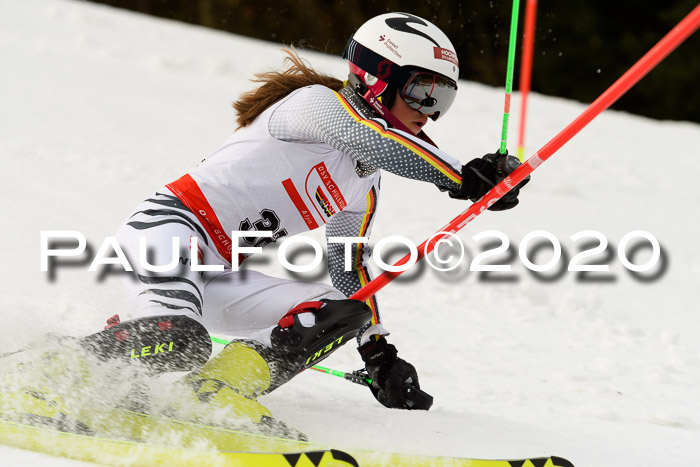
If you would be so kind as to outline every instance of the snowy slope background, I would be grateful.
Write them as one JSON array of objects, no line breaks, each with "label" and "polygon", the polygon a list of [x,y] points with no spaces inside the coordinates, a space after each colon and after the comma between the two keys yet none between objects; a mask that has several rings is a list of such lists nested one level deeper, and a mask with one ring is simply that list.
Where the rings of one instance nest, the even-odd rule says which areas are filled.
[{"label": "snowy slope background", "polygon": [[[487,281],[462,267],[452,274],[439,274],[425,266],[383,289],[379,297],[384,319],[400,355],[417,366],[423,387],[436,398],[431,412],[389,411],[377,404],[366,389],[320,373],[306,372],[262,400],[277,417],[306,432],[312,440],[342,447],[364,447],[426,454],[492,458],[561,455],[584,467],[689,464],[700,456],[700,311],[696,294],[700,281],[700,193],[695,176],[700,170],[700,126],[694,123],[657,121],[607,110],[539,169],[521,196],[521,206],[507,213],[484,213],[459,234],[473,257],[484,246],[471,236],[490,229],[505,233],[515,249],[526,234],[540,229],[553,233],[570,259],[581,246],[569,237],[583,230],[596,230],[608,237],[613,255],[594,258],[612,267],[607,280],[583,282],[571,271],[549,281],[537,280],[517,258],[495,258],[513,266],[509,281]],[[0,154],[4,176],[0,188],[1,247],[0,352],[12,350],[51,332],[83,336],[102,328],[105,318],[117,313],[127,318],[119,280],[111,276],[102,281],[84,265],[59,269],[53,282],[39,268],[39,243],[41,230],[79,230],[96,249],[142,199],[179,176],[216,148],[234,128],[231,102],[249,87],[252,73],[281,67],[280,46],[91,4],[65,0],[1,0],[0,7]],[[431,123],[427,130],[443,149],[464,161],[498,148],[504,91],[463,81],[457,102],[440,124]],[[429,186],[385,174],[373,239],[399,234],[420,243],[465,208]],[[625,233],[645,229],[660,241],[667,268],[649,281],[635,280],[616,257],[617,246]],[[582,104],[533,94],[530,101],[527,154],[542,146],[585,108]],[[84,465],[0,446],[0,465]],[[362,365],[353,345],[347,345],[325,362],[327,366],[349,371]],[[304,53],[317,69],[343,78],[347,66],[337,57]],[[267,273],[289,277],[270,251],[253,264]],[[514,151],[518,112],[513,112],[509,148]],[[644,247],[631,259],[640,265],[651,255]],[[532,259],[544,264],[552,254],[547,249]],[[619,57],[631,64],[639,57]]]}]

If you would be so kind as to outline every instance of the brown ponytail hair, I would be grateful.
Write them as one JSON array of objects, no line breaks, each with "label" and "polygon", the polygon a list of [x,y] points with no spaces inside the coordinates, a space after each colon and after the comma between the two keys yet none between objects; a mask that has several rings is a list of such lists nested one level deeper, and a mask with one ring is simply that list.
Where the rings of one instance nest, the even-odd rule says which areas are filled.
[{"label": "brown ponytail hair", "polygon": [[237,114],[238,129],[248,126],[265,110],[273,104],[297,89],[314,84],[320,84],[337,91],[343,88],[343,82],[339,79],[316,72],[311,65],[300,57],[294,47],[281,49],[288,55],[283,62],[289,66],[281,72],[275,71],[254,74],[253,82],[262,83],[259,87],[243,94],[232,104]]}]

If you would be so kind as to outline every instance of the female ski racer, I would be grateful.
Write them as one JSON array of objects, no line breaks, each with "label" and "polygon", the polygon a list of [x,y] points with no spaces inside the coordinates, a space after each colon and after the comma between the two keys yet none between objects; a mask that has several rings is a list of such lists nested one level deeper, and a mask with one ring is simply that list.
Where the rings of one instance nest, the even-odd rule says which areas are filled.
[{"label": "female ski racer", "polygon": [[[412,399],[410,388],[420,388],[415,368],[397,356],[396,348],[387,342],[376,297],[363,302],[346,299],[371,279],[368,243],[350,245],[350,269],[345,268],[345,244],[332,241],[336,237],[369,237],[379,199],[381,170],[434,185],[454,199],[477,200],[519,164],[513,156],[490,154],[464,165],[436,147],[423,131],[429,119],[437,121],[448,111],[456,95],[459,68],[456,52],[446,35],[430,22],[408,13],[387,13],[369,20],[350,39],[343,55],[349,62],[350,74],[346,82],[317,73],[290,50],[287,70],[257,75],[258,88],[241,96],[233,105],[238,115],[238,128],[221,147],[186,174],[162,188],[138,207],[118,230],[117,239],[128,257],[137,258],[139,247],[148,246],[150,265],[180,264],[180,269],[158,272],[141,266],[126,287],[135,319],[121,323],[116,315],[105,330],[82,339],[83,345],[103,358],[137,361],[155,371],[192,371],[185,380],[198,401],[220,406],[234,406],[239,413],[259,422],[271,414],[255,400],[257,395],[268,393],[354,337],[372,382],[371,391],[381,404],[391,408],[428,408]],[[328,267],[333,285],[285,280],[238,268],[251,249],[325,225],[328,242]],[[211,360],[210,332],[240,336]],[[510,209],[518,203],[518,186],[489,209]]]}]

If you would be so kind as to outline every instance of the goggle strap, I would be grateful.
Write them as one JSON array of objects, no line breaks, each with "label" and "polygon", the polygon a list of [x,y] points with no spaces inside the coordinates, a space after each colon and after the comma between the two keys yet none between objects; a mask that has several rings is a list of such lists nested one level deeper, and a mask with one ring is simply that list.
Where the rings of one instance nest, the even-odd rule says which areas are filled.
[{"label": "goggle strap", "polygon": [[349,61],[348,64],[349,64],[350,72],[360,77],[366,87],[367,86],[376,95],[380,95],[387,89],[388,83],[377,78],[372,75],[373,84],[368,84],[368,73],[353,63]]}]

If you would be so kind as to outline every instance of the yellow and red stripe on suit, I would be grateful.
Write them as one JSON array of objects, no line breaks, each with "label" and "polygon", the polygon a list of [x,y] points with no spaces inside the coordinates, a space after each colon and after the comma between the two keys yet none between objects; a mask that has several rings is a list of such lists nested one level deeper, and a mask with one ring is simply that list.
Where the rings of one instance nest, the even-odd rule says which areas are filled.
[{"label": "yellow and red stripe on suit", "polygon": [[[431,166],[435,171],[456,185],[447,188],[453,188],[458,187],[461,183],[461,165],[452,158],[444,154],[438,154],[442,151],[415,137],[404,132],[393,129],[386,128],[376,120],[364,118],[359,114],[341,94],[335,93],[336,97],[348,113],[356,122],[365,126],[380,136],[381,138],[390,140],[400,145]],[[393,172],[392,167],[386,166],[379,166],[373,160],[375,166]]]},{"label": "yellow and red stripe on suit", "polygon": [[[358,235],[360,237],[364,237],[368,235],[375,210],[377,195],[376,191],[373,187],[368,193],[366,198],[367,202],[367,206],[365,214],[364,214]],[[364,287],[371,279],[369,270],[366,265],[362,261],[363,256],[362,251],[362,244],[356,244],[353,265],[353,270],[357,273],[361,286]],[[365,302],[372,309],[372,314],[371,325],[379,324],[379,318],[376,297],[372,296]]]}]

